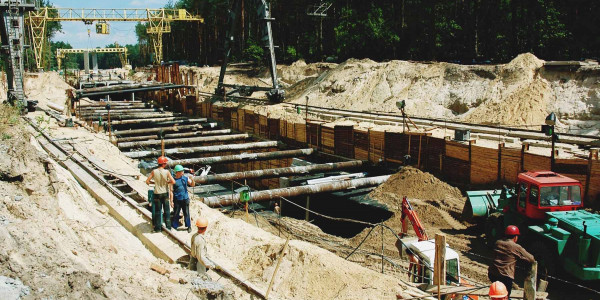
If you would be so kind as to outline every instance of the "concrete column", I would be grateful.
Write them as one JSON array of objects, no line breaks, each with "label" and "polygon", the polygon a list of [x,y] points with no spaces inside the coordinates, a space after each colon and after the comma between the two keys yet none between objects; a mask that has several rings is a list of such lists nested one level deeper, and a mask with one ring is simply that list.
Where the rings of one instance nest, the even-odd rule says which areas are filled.
[{"label": "concrete column", "polygon": [[89,53],[88,51],[84,51],[83,53],[84,61],[84,70],[86,75],[89,75],[90,73],[89,57]]},{"label": "concrete column", "polygon": [[92,54],[92,62],[94,74],[98,74],[98,63],[97,54],[98,53],[94,52]]}]

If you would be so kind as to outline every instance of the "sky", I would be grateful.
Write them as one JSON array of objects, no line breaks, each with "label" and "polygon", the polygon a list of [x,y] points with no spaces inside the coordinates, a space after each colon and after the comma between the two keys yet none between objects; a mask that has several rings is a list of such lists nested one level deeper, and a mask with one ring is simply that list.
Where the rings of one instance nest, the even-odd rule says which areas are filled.
[{"label": "sky", "polygon": [[[62,23],[62,32],[56,33],[52,40],[55,41],[62,41],[67,42],[75,48],[91,48],[102,47],[117,42],[121,45],[132,44],[137,44],[137,39],[135,33],[135,28],[136,22],[109,22],[110,26],[110,35],[100,35],[95,33],[95,24],[90,25],[86,25],[82,22],[75,21],[63,22]],[[50,0],[54,7],[69,8],[160,8],[165,6],[170,1],[166,0],[110,0],[92,1],[70,0]],[[88,27],[91,31],[88,37]]]}]

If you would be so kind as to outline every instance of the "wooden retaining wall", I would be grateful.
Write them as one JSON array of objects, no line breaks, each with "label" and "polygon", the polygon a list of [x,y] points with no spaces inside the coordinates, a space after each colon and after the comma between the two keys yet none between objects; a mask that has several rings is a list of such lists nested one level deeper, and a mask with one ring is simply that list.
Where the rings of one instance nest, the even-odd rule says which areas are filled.
[{"label": "wooden retaining wall", "polygon": [[[376,163],[402,164],[405,156],[410,155],[412,165],[431,173],[453,184],[464,187],[516,182],[518,173],[529,170],[549,170],[551,166],[551,157],[529,153],[526,144],[521,148],[507,148],[501,143],[497,149],[478,146],[474,141],[464,143],[436,138],[424,133],[414,133],[408,134],[355,128],[347,125],[336,125],[320,121],[310,120],[306,123],[295,123],[288,120],[272,118],[257,114],[250,110],[214,106],[208,102],[198,103],[197,110],[201,117],[208,117],[236,130],[252,133],[266,138],[277,139],[296,147],[313,147],[323,152]],[[555,171],[581,181],[585,192],[586,205],[600,208],[600,164],[597,151],[592,151],[588,159],[557,159],[555,163]],[[265,165],[274,162],[256,162],[262,164],[250,167],[255,168],[270,168],[276,165]],[[259,183],[266,187],[276,185],[274,180]]]}]

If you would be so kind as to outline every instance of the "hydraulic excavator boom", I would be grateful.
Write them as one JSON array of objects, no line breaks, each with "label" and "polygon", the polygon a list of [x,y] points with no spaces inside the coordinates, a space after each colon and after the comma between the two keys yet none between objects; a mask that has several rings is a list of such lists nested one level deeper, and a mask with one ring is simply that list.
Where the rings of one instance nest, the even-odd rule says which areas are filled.
[{"label": "hydraulic excavator boom", "polygon": [[408,229],[407,218],[412,223],[413,229],[417,236],[419,241],[424,241],[429,239],[425,231],[425,229],[418,216],[416,212],[408,200],[406,196],[402,199],[402,213],[401,217],[402,225],[402,230],[401,235],[403,236],[407,234]]}]

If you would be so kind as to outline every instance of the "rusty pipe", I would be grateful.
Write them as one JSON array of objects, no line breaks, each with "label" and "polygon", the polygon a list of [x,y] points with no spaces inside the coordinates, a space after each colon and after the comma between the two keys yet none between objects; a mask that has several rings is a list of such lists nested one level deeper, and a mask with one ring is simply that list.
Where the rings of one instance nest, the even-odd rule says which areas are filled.
[{"label": "rusty pipe", "polygon": [[[210,153],[230,151],[241,150],[245,150],[265,148],[274,148],[278,146],[277,141],[269,141],[265,142],[244,143],[240,144],[216,145],[211,146],[191,147],[182,148],[166,149],[165,151],[165,155],[180,154],[205,153]],[[161,151],[152,150],[150,151],[140,151],[124,152],[125,155],[131,158],[136,158],[157,157],[161,155]]]},{"label": "rusty pipe", "polygon": [[196,176],[192,179],[198,184],[209,184],[234,180],[272,178],[286,176],[306,174],[321,172],[327,172],[345,169],[356,168],[362,166],[364,162],[358,160],[354,161],[318,164],[303,166],[299,166],[258,170],[239,172],[235,172],[219,174],[203,176]]},{"label": "rusty pipe", "polygon": [[161,130],[163,133],[172,132],[177,132],[179,131],[190,130],[208,128],[215,128],[217,123],[206,123],[204,124],[183,125],[179,126],[176,124],[172,126],[160,127],[137,129],[121,130],[115,131],[115,134],[119,136],[127,136],[143,134],[150,134],[154,133],[158,134]]},{"label": "rusty pipe", "polygon": [[[345,190],[376,186],[382,184],[391,176],[389,175],[332,182],[311,185],[291,187],[260,191],[254,191],[250,193],[250,197],[251,201],[256,202],[267,201],[277,199],[280,197],[288,198],[303,195],[308,195],[329,192],[333,192]],[[228,206],[240,201],[240,193],[234,193],[234,194],[206,197],[201,200],[210,207]]]},{"label": "rusty pipe", "polygon": [[[174,139],[164,141],[164,145],[167,146],[179,145],[196,143],[207,142],[221,142],[247,139],[251,136],[248,134],[233,134],[231,135],[227,135],[211,136],[190,138]],[[157,146],[161,145],[161,140],[151,140],[150,141],[146,141],[126,142],[116,144],[120,148],[146,147],[153,146]]]},{"label": "rusty pipe", "polygon": [[308,156],[312,154],[314,150],[309,148],[309,149],[290,150],[269,152],[251,153],[246,153],[234,155],[221,156],[197,158],[176,160],[172,160],[168,162],[169,166],[174,168],[177,164],[186,165],[196,164],[199,165],[206,165],[249,161],[251,160],[256,161],[295,157]]},{"label": "rusty pipe", "polygon": [[[211,130],[197,131],[181,133],[166,134],[164,137],[165,139],[169,139],[185,137],[204,136],[218,135],[231,134],[231,129],[222,129],[220,130]],[[159,139],[158,134],[155,135],[139,136],[120,138],[117,139],[118,142],[124,142],[143,141]]]}]

